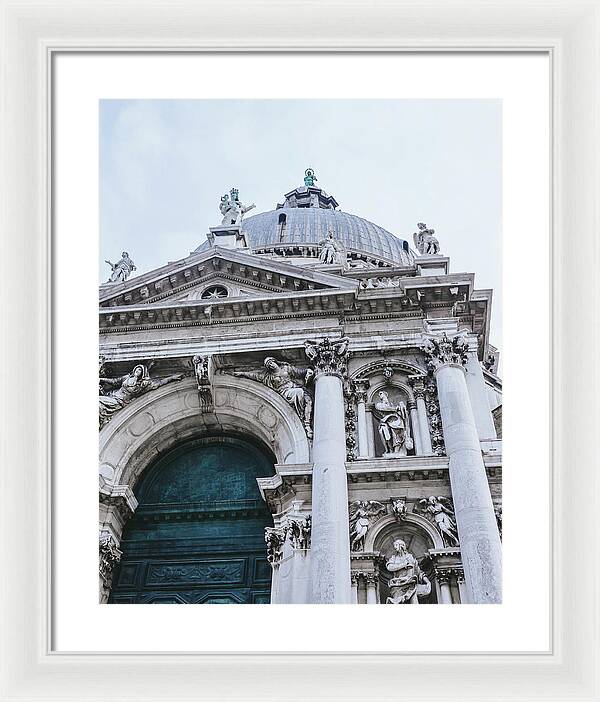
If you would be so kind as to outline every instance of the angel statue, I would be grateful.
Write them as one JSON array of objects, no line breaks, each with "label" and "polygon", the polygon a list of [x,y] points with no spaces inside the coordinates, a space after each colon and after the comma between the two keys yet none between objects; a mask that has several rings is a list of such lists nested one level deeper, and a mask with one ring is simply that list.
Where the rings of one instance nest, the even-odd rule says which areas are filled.
[{"label": "angel statue", "polygon": [[437,255],[440,250],[440,245],[438,240],[434,235],[434,229],[428,229],[426,224],[422,223],[418,223],[417,226],[419,231],[413,234],[413,238],[415,246],[421,255]]},{"label": "angel statue", "polygon": [[236,188],[232,188],[230,194],[226,194],[221,197],[221,201],[219,207],[220,211],[223,216],[222,222],[222,226],[240,226],[244,215],[255,207],[255,203],[248,206],[243,205],[239,199],[239,192]]},{"label": "angel statue", "polygon": [[314,371],[309,368],[300,368],[285,362],[278,361],[271,356],[264,359],[264,370],[258,371],[232,372],[233,377],[241,377],[260,382],[274,390],[284,398],[294,409],[303,422],[308,437],[312,438],[311,418],[312,414],[313,400],[307,388],[314,378]]},{"label": "angel statue", "polygon": [[178,381],[184,379],[184,374],[177,374],[158,379],[151,379],[149,375],[149,368],[145,365],[138,363],[129,374],[116,378],[100,378],[100,383],[104,386],[117,388],[99,396],[99,429],[106,425],[115,413],[122,409],[134,399],[149,391],[154,390],[173,381]]},{"label": "angel statue", "polygon": [[407,549],[405,542],[401,539],[396,539],[393,543],[393,552],[387,559],[386,568],[394,576],[389,580],[390,596],[386,599],[386,604],[419,604],[419,598],[429,595],[431,591],[431,583],[425,574],[421,569],[417,560]]},{"label": "angel statue", "polygon": [[104,262],[111,266],[111,274],[107,283],[125,282],[130,275],[136,268],[136,267],[126,251],[122,252],[122,257],[116,264],[112,264],[108,259]]},{"label": "angel statue", "polygon": [[420,510],[426,513],[429,518],[434,521],[442,537],[445,547],[458,546],[459,542],[457,528],[452,505],[449,499],[442,496],[430,496],[429,498],[420,500],[418,504]]},{"label": "angel statue", "polygon": [[349,509],[350,531],[350,541],[351,551],[358,551],[364,549],[364,540],[370,526],[371,519],[382,513],[386,512],[385,506],[381,503],[377,501],[361,501],[352,502]]},{"label": "angel statue", "polygon": [[379,422],[378,430],[384,447],[384,456],[391,457],[407,456],[407,451],[413,449],[413,442],[410,435],[407,409],[403,401],[395,406],[389,399],[388,392],[379,391],[379,401],[374,404],[375,415]]}]

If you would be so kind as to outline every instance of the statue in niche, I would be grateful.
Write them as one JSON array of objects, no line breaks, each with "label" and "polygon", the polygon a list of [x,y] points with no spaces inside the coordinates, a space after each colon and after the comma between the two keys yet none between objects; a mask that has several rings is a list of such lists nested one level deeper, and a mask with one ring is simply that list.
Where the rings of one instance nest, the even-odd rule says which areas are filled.
[{"label": "statue in niche", "polygon": [[408,552],[405,542],[401,539],[396,539],[393,543],[393,552],[387,559],[386,568],[394,576],[389,580],[390,596],[386,599],[386,604],[419,604],[419,599],[430,594],[431,590],[431,583],[420,567],[418,562],[414,555]]},{"label": "statue in niche", "polygon": [[349,511],[350,531],[350,541],[351,551],[358,551],[364,549],[364,540],[370,526],[371,519],[381,514],[386,512],[386,508],[381,502],[375,501],[365,501],[362,500],[351,503]]},{"label": "statue in niche", "polygon": [[378,394],[379,399],[374,406],[376,418],[379,422],[378,430],[383,444],[385,457],[398,457],[407,455],[407,451],[413,449],[413,442],[410,434],[407,409],[405,404],[401,401],[394,406],[390,400],[387,392],[381,390]]},{"label": "statue in niche", "polygon": [[435,229],[428,229],[426,224],[422,223],[418,223],[417,226],[419,231],[413,234],[413,238],[415,246],[421,255],[435,255],[439,254],[440,246],[438,239],[434,235]]},{"label": "statue in niche", "polygon": [[122,252],[122,257],[116,264],[112,264],[109,260],[104,260],[111,268],[111,274],[107,283],[125,282],[130,275],[136,268],[136,267],[126,251]]},{"label": "statue in niche", "polygon": [[459,543],[458,534],[453,508],[451,502],[447,498],[443,497],[430,496],[429,498],[420,500],[417,504],[419,510],[425,512],[429,519],[435,523],[442,537],[445,547],[451,547],[458,546]]},{"label": "statue in niche", "polygon": [[154,390],[173,381],[179,381],[184,378],[184,374],[176,374],[158,379],[152,379],[149,375],[149,368],[145,365],[138,363],[129,374],[116,378],[100,378],[100,383],[104,386],[117,388],[99,396],[99,429],[106,425],[115,413],[122,409],[134,399],[149,391]]},{"label": "statue in niche", "polygon": [[280,394],[294,409],[302,421],[308,437],[312,438],[311,422],[313,401],[307,387],[314,380],[314,371],[308,368],[297,367],[285,362],[278,361],[271,356],[264,359],[264,370],[256,371],[232,372],[233,377],[241,377],[260,382]]},{"label": "statue in niche", "polygon": [[223,216],[222,222],[222,226],[240,226],[244,215],[255,207],[255,203],[248,206],[243,205],[239,199],[239,192],[236,188],[232,188],[230,194],[226,194],[221,197],[221,201],[219,207],[220,211]]}]

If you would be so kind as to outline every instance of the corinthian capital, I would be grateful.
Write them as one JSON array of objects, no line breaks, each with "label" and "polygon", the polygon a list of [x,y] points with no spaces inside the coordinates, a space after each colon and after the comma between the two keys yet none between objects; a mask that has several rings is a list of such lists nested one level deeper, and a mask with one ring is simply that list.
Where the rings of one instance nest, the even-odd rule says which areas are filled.
[{"label": "corinthian capital", "polygon": [[347,370],[346,366],[348,355],[349,338],[345,337],[335,340],[331,340],[327,338],[317,342],[305,341],[305,352],[308,359],[314,364],[315,372],[317,376],[322,374],[331,375],[336,375],[342,378],[346,375]]},{"label": "corinthian capital", "polygon": [[428,359],[428,365],[431,370],[435,370],[441,366],[449,364],[463,365],[467,362],[468,347],[468,343],[464,336],[458,335],[449,339],[445,333],[440,336],[428,337],[422,347]]}]

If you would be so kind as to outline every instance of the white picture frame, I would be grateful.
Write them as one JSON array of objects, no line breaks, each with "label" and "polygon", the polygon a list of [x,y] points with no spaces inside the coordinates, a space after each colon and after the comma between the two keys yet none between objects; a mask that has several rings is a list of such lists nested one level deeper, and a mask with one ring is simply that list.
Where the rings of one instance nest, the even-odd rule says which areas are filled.
[{"label": "white picture frame", "polygon": [[[600,503],[595,475],[594,440],[598,424],[598,371],[591,353],[597,348],[599,247],[595,239],[600,211],[600,31],[600,4],[592,0],[557,0],[542,4],[528,0],[506,2],[431,0],[427,4],[404,2],[352,3],[346,0],[310,6],[300,2],[197,2],[193,0],[109,3],[99,1],[2,3],[2,175],[4,252],[0,264],[3,307],[2,487],[0,491],[3,586],[1,590],[2,700],[113,699],[298,700],[405,699],[598,700],[599,642],[597,545],[599,528],[595,516]],[[52,610],[50,579],[52,367],[51,290],[51,165],[49,148],[50,70],[53,55],[60,51],[290,51],[542,51],[550,54],[552,77],[552,339],[552,410],[553,542],[554,546],[552,651],[541,654],[220,654],[164,654],[56,653],[50,644]],[[534,373],[535,349],[527,350]]]}]

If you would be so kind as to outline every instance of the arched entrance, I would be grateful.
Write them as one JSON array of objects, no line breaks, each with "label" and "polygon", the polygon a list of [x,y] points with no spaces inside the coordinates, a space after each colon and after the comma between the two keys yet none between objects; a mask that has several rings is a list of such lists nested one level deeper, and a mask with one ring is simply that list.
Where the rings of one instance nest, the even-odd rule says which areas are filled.
[{"label": "arched entrance", "polygon": [[115,603],[268,603],[270,599],[271,569],[265,558],[264,527],[272,524],[270,513],[259,493],[256,478],[274,475],[274,459],[268,452],[246,439],[234,436],[216,436],[189,441],[173,448],[143,472],[133,491],[140,505],[124,529],[120,545],[123,555],[109,601]]}]

